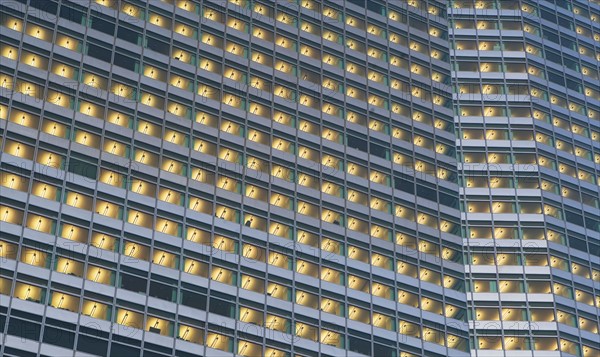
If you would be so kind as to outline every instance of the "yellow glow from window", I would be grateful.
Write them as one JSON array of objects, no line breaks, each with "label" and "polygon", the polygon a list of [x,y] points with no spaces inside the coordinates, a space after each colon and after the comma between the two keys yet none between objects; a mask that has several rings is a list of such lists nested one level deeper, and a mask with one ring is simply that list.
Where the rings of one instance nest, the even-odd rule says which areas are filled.
[{"label": "yellow glow from window", "polygon": [[215,62],[207,59],[202,59],[199,64],[199,67],[204,70],[215,73],[217,72],[217,66]]},{"label": "yellow glow from window", "polygon": [[3,24],[4,26],[9,28],[15,31],[17,31],[21,32],[22,30],[22,21],[14,18],[8,17]]},{"label": "yellow glow from window", "polygon": [[279,12],[277,16],[277,21],[282,22],[287,24],[291,24],[294,22],[295,18],[283,12]]},{"label": "yellow glow from window", "polygon": [[91,317],[105,320],[107,317],[107,305],[94,301],[86,300],[83,304],[81,312],[83,314]]},{"label": "yellow glow from window", "polygon": [[78,312],[79,308],[79,298],[70,295],[57,292],[52,293],[52,298],[50,302],[50,306],[61,309],[73,312]]},{"label": "yellow glow from window", "polygon": [[46,58],[40,56],[35,54],[23,51],[22,55],[21,56],[21,62],[36,68],[41,68],[47,64],[47,62]]},{"label": "yellow glow from window", "polygon": [[87,102],[82,102],[78,105],[80,105],[79,111],[84,114],[87,115],[94,117],[100,118],[104,113],[104,109],[97,105]]},{"label": "yellow glow from window", "polygon": [[150,15],[148,19],[148,22],[157,26],[165,28],[168,28],[168,20],[162,16],[158,15],[154,13],[150,13]]},{"label": "yellow glow from window", "polygon": [[169,102],[167,106],[167,111],[172,114],[180,117],[184,117],[186,116],[188,112],[188,108],[185,106],[181,104],[174,102]]},{"label": "yellow glow from window", "polygon": [[228,351],[229,349],[228,347],[230,339],[229,337],[215,333],[208,333],[207,335],[206,342],[206,346],[224,351]]},{"label": "yellow glow from window", "polygon": [[142,329],[143,318],[142,314],[120,308],[117,313],[116,319],[116,323],[121,325],[128,326],[133,328]]},{"label": "yellow glow from window", "polygon": [[121,97],[130,97],[133,89],[128,86],[122,84],[116,83],[112,84],[111,92],[114,94]]},{"label": "yellow glow from window", "polygon": [[148,93],[144,93],[141,97],[140,102],[145,105],[150,106],[157,108],[158,108],[156,97],[155,99],[154,96]]},{"label": "yellow glow from window", "polygon": [[100,138],[96,135],[79,130],[78,130],[75,135],[75,141],[83,145],[95,148],[97,149],[100,145]]},{"label": "yellow glow from window", "polygon": [[47,101],[56,105],[67,108],[70,107],[70,103],[72,102],[72,98],[69,96],[63,93],[51,90],[49,90],[47,94]]},{"label": "yellow glow from window", "polygon": [[50,41],[51,39],[50,31],[38,26],[32,26],[28,25],[27,33],[28,35],[44,41]]},{"label": "yellow glow from window", "polygon": [[56,40],[56,44],[60,46],[74,51],[78,49],[79,45],[79,41],[77,40],[64,35],[58,34],[57,35]]},{"label": "yellow glow from window", "polygon": [[33,301],[39,303],[41,302],[42,289],[38,287],[20,282],[16,284],[15,289],[14,296],[20,299],[25,300]]},{"label": "yellow glow from window", "polygon": [[128,215],[127,222],[136,225],[145,227],[150,228],[150,223],[152,220],[148,215],[139,211],[135,211],[131,210],[128,213]]},{"label": "yellow glow from window", "polygon": [[111,123],[122,126],[127,126],[129,121],[129,118],[125,115],[112,110],[109,110],[106,120]]},{"label": "yellow glow from window", "polygon": [[62,124],[46,120],[45,119],[42,126],[42,130],[46,133],[52,135],[61,137],[65,137],[66,133],[66,127]]},{"label": "yellow glow from window", "polygon": [[268,113],[269,109],[264,106],[257,103],[251,103],[249,109],[250,107],[250,113],[260,116],[266,116]]},{"label": "yellow glow from window", "polygon": [[27,227],[34,230],[49,233],[51,232],[53,225],[54,221],[50,219],[42,216],[34,215],[29,215],[27,221]]},{"label": "yellow glow from window", "polygon": [[121,12],[133,17],[140,17],[140,9],[137,7],[127,3],[123,3],[122,5]]}]

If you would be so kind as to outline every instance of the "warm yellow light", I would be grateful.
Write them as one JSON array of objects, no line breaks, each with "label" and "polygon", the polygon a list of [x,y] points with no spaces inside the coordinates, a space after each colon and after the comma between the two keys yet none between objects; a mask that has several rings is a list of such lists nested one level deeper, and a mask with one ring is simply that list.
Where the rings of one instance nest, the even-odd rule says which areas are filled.
[{"label": "warm yellow light", "polygon": [[84,114],[94,117],[100,117],[103,113],[103,108],[100,107],[94,104],[87,102],[81,102],[80,105],[79,111]]}]

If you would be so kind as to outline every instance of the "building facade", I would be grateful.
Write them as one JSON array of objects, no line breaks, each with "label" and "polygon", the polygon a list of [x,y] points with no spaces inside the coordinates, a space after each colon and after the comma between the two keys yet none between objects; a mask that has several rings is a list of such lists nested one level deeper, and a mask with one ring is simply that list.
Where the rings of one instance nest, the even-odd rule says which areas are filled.
[{"label": "building facade", "polygon": [[600,154],[600,108],[599,75],[600,7],[595,1],[454,1],[449,9],[457,137],[466,261],[471,346],[476,356],[596,356],[600,354],[598,327],[600,264],[599,184]]},{"label": "building facade", "polygon": [[93,0],[14,0],[0,2],[0,229],[0,354],[8,356],[195,356],[468,356],[564,355],[589,356],[600,354],[598,323],[600,292],[598,173],[600,167],[598,69],[599,4],[579,1],[558,4],[517,1],[403,1]]},{"label": "building facade", "polygon": [[416,4],[375,1],[324,2],[308,1],[22,1],[2,1],[1,38],[2,232],[1,323],[1,355],[227,356],[337,356],[346,355],[411,356],[467,356],[469,345],[462,246],[446,8],[443,2]]}]

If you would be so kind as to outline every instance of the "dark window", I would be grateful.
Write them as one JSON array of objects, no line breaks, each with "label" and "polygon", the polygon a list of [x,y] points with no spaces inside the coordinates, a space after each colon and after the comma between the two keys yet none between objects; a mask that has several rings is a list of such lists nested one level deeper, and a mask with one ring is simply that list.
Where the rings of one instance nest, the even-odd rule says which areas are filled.
[{"label": "dark window", "polygon": [[111,61],[112,56],[112,51],[109,50],[96,45],[90,44],[89,43],[88,48],[87,55],[98,59],[102,61],[110,63]]},{"label": "dark window", "polygon": [[450,172],[447,178],[446,177],[446,181],[454,183],[457,183],[458,181],[458,174],[455,172]]},{"label": "dark window", "polygon": [[110,22],[96,17],[92,17],[91,22],[92,22],[91,27],[93,29],[102,32],[111,36],[114,36],[115,26],[114,24]]},{"label": "dark window", "polygon": [[569,19],[564,18],[560,16],[558,18],[558,23],[559,25],[568,29],[572,30],[573,22]]},{"label": "dark window", "polygon": [[175,356],[180,357],[197,357],[197,355],[195,354],[190,353],[177,350],[175,353]]},{"label": "dark window", "polygon": [[170,52],[170,46],[166,43],[156,39],[149,37],[146,41],[146,47],[154,51],[168,56]]},{"label": "dark window", "polygon": [[587,252],[587,245],[585,240],[583,240],[570,236],[569,239],[569,244],[570,248],[576,249],[585,252]]},{"label": "dark window", "polygon": [[99,355],[107,355],[108,345],[108,341],[103,340],[80,334],[78,338],[77,350],[88,353]]},{"label": "dark window", "polygon": [[66,329],[68,329],[74,331],[76,330],[76,325],[59,320],[54,319],[50,318],[46,318],[46,319],[45,323],[56,327],[60,327]]},{"label": "dark window", "polygon": [[438,190],[419,185],[417,185],[417,194],[418,196],[429,200],[435,202],[437,202],[437,191]]},{"label": "dark window", "polygon": [[395,188],[408,193],[413,194],[414,194],[414,182],[407,179],[396,177],[394,181],[395,187]]},{"label": "dark window", "polygon": [[28,357],[37,357],[37,353],[31,353],[29,352],[16,349],[15,348],[5,347],[4,352],[5,356],[9,356]]},{"label": "dark window", "polygon": [[44,333],[43,342],[48,344],[57,345],[65,348],[72,349],[74,344],[75,337],[74,333],[59,329],[48,326],[45,326]]},{"label": "dark window", "polygon": [[590,217],[586,216],[585,219],[586,228],[595,231],[600,231],[600,220]]},{"label": "dark window", "polygon": [[553,62],[558,64],[562,64],[562,57],[561,55],[549,50],[545,50],[545,54],[546,58],[547,59]]},{"label": "dark window", "polygon": [[137,62],[136,60],[127,56],[123,55],[119,53],[115,53],[114,62],[115,65],[129,70],[131,71],[135,71]]},{"label": "dark window", "polygon": [[365,152],[367,152],[368,148],[368,145],[366,140],[351,136],[347,136],[347,145],[352,148]]},{"label": "dark window", "polygon": [[157,298],[169,301],[174,301],[174,289],[166,285],[151,281],[150,286],[150,291],[149,295]]},{"label": "dark window", "polygon": [[206,295],[190,292],[192,291],[182,291],[181,294],[182,295],[181,300],[182,304],[187,306],[203,310],[207,309],[206,308],[206,299],[207,301]]},{"label": "dark window", "polygon": [[140,349],[132,347],[114,343],[111,346],[111,348],[110,355],[116,357],[128,357],[139,356],[140,354]]},{"label": "dark window", "polygon": [[125,274],[121,274],[121,288],[135,292],[146,293],[146,284],[147,280],[129,275]]},{"label": "dark window", "polygon": [[67,6],[63,3],[61,6],[60,11],[60,17],[61,17],[69,21],[75,22],[81,24],[83,24],[84,17],[85,17],[84,13],[71,7]]},{"label": "dark window", "polygon": [[[146,341],[144,345],[145,348],[148,348],[159,352],[164,353],[168,355],[172,355],[172,350],[170,347],[166,347],[150,343]],[[143,355],[146,356],[146,353]]]},{"label": "dark window", "polygon": [[459,206],[458,201],[458,194],[455,198],[455,196],[439,192],[439,203],[443,205],[458,209]]},{"label": "dark window", "polygon": [[561,75],[555,73],[549,72],[548,71],[549,80],[554,83],[561,85],[559,86],[564,86],[564,77]]},{"label": "dark window", "polygon": [[68,171],[72,173],[92,179],[95,179],[97,175],[97,166],[77,159],[70,158],[68,165]]},{"label": "dark window", "polygon": [[364,8],[365,6],[365,1],[367,0],[349,0],[347,1],[356,5]]},{"label": "dark window", "polygon": [[348,336],[349,346],[349,350],[370,356],[371,354],[371,345],[370,341],[363,340],[352,336]]},{"label": "dark window", "polygon": [[570,39],[565,37],[561,37],[562,46],[575,50],[576,49],[576,45],[574,41]]},{"label": "dark window", "polygon": [[589,252],[592,256],[593,255],[597,257],[600,257],[600,245],[595,244],[591,242],[589,244]]},{"label": "dark window", "polygon": [[371,11],[373,11],[381,15],[384,15],[385,9],[385,7],[380,4],[379,4],[374,1],[370,0],[365,2],[367,2],[367,9]]},{"label": "dark window", "polygon": [[209,312],[224,316],[226,316],[232,318],[234,317],[235,305],[222,300],[212,298],[210,301]]},{"label": "dark window", "polygon": [[396,354],[396,349],[387,346],[376,344],[374,346],[374,356],[395,356]]},{"label": "dark window", "polygon": [[119,26],[117,32],[117,36],[118,38],[134,44],[138,44],[139,46],[139,40],[141,36],[142,35],[132,30],[127,29],[123,27]]},{"label": "dark window", "polygon": [[388,150],[382,146],[378,145],[374,143],[370,143],[370,154],[386,159],[388,156]]},{"label": "dark window", "polygon": [[581,226],[583,226],[583,218],[579,212],[573,212],[565,210],[565,215],[567,222],[575,224]]},{"label": "dark window", "polygon": [[544,29],[543,34],[543,38],[551,41],[555,43],[559,44],[559,36],[554,32],[550,30],[546,29]]},{"label": "dark window", "polygon": [[557,16],[553,13],[543,10],[541,10],[541,17],[546,20],[550,21],[551,23],[556,24],[557,22]]},{"label": "dark window", "polygon": [[40,336],[40,330],[41,328],[39,324],[31,322],[18,319],[11,317],[9,320],[7,334],[17,336],[26,339],[38,341]]},{"label": "dark window", "polygon": [[141,345],[141,341],[136,339],[131,338],[119,335],[113,335],[112,338],[115,341],[125,343],[134,346],[140,347]]},{"label": "dark window", "polygon": [[97,337],[108,339],[109,335],[108,333],[96,328],[83,326],[80,326],[79,331],[79,332],[83,334],[88,334]]},{"label": "dark window", "polygon": [[576,91],[580,93],[582,92],[582,87],[580,83],[580,82],[575,81],[568,79],[567,80],[567,87],[572,90]]},{"label": "dark window", "polygon": [[31,6],[38,9],[52,14],[56,14],[58,9],[58,5],[56,2],[47,0],[31,0],[30,2],[30,6]]}]

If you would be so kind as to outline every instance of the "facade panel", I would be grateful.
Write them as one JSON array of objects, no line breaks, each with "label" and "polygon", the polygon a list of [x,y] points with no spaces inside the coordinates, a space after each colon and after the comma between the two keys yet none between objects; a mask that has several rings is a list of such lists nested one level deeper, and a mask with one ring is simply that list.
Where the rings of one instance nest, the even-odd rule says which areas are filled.
[{"label": "facade panel", "polygon": [[10,356],[64,355],[159,356],[314,356],[368,355],[383,356],[594,356],[600,354],[598,323],[600,267],[600,101],[599,72],[600,11],[597,2],[575,1],[287,1],[205,0],[121,1],[13,0],[0,3],[0,260],[0,354]]},{"label": "facade panel", "polygon": [[454,1],[449,11],[452,49],[455,110],[461,179],[461,195],[467,270],[472,355],[516,355],[522,351],[538,356],[564,355],[593,356],[599,353],[598,317],[599,245],[599,129],[598,58],[599,9],[596,1]]},{"label": "facade panel", "polygon": [[[405,3],[368,2],[130,1],[11,1],[2,3],[2,128],[2,230],[3,268],[2,279],[3,355],[57,354],[146,355],[338,356],[349,354],[409,356],[468,355],[469,348],[455,144],[445,4],[433,1],[418,8]],[[19,341],[13,338],[25,330],[32,332]]]}]

